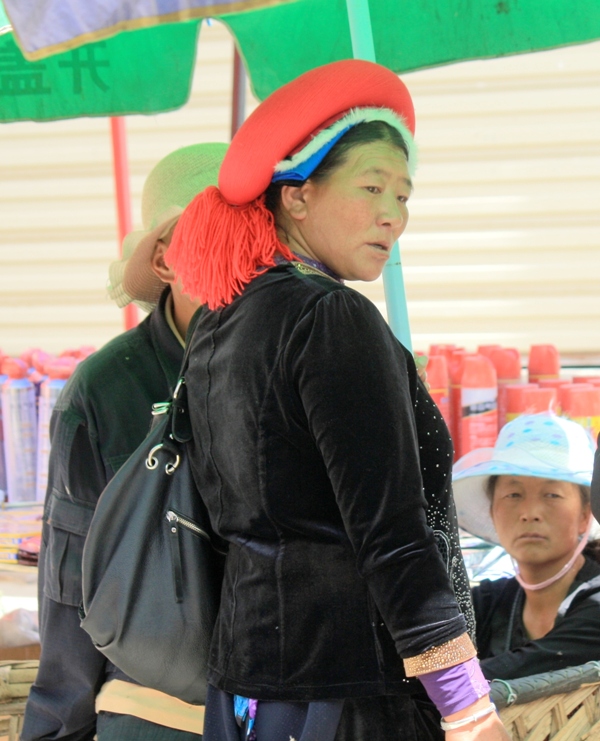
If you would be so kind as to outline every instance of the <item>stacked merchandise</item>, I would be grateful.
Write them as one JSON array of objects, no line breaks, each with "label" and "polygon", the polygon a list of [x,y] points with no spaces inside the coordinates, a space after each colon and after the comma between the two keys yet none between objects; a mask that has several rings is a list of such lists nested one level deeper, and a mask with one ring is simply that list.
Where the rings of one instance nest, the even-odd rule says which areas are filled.
[{"label": "stacked merchandise", "polygon": [[77,350],[67,350],[57,357],[37,349],[25,351],[19,358],[4,356],[0,351],[0,500],[13,505],[44,500],[47,480],[47,470],[50,445],[49,436],[49,424],[52,410],[60,393],[78,362],[94,350],[90,347],[84,347]]},{"label": "stacked merchandise", "polygon": [[476,448],[493,447],[499,430],[508,422],[520,415],[550,411],[567,417],[583,426],[596,441],[600,432],[600,375],[562,377],[558,350],[553,345],[534,345],[530,348],[526,377],[521,367],[521,358],[518,350],[497,345],[479,346],[475,354],[453,345],[431,345],[426,368],[430,391],[449,427],[455,448],[455,460]]},{"label": "stacked merchandise", "polygon": [[36,506],[13,509],[4,509],[0,518],[0,564],[16,564],[24,561],[19,556],[19,552],[24,549],[27,562],[35,565],[37,561],[37,554],[39,554],[39,540],[41,528],[41,508]]},{"label": "stacked merchandise", "polygon": [[[33,503],[41,503],[45,499],[50,445],[49,427],[51,414],[59,394],[79,361],[94,351],[92,347],[86,347],[75,350],[67,350],[58,357],[37,349],[27,351],[19,357],[9,357],[0,352],[0,504],[3,508],[0,524],[0,563],[37,563],[41,527],[40,508],[29,509]],[[18,512],[6,510],[11,507],[19,507]]]},{"label": "stacked merchandise", "polygon": [[[552,410],[583,425],[596,440],[600,430],[600,376],[561,377],[559,352],[551,345],[533,345],[530,350],[526,375],[522,370],[520,352],[497,345],[478,346],[476,354],[452,345],[432,345],[425,360],[430,391],[450,429],[455,447],[455,460],[475,448],[492,447],[502,426],[518,415]],[[0,503],[20,506],[17,514],[5,509],[0,520],[0,562],[36,563],[40,530],[39,509],[24,509],[36,502],[41,503],[45,498],[50,447],[49,424],[52,410],[61,391],[78,362],[95,350],[90,347],[83,347],[53,356],[38,349],[26,351],[18,358],[4,356],[0,350]]]}]

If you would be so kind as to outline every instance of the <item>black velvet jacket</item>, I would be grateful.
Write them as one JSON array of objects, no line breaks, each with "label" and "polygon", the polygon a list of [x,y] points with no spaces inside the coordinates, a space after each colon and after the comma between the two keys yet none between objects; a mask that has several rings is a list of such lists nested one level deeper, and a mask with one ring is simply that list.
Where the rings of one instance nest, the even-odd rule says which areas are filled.
[{"label": "black velvet jacket", "polygon": [[[466,628],[447,571],[457,565],[452,539],[445,535],[443,558],[427,520],[418,447],[434,481],[447,482],[452,457],[446,427],[418,378],[412,357],[394,337],[375,306],[361,294],[330,279],[310,274],[305,266],[282,265],[259,276],[229,307],[201,315],[193,336],[187,381],[194,438],[191,461],[215,529],[229,544],[221,608],[211,648],[209,681],[223,690],[257,698],[305,701],[326,698],[379,695],[413,691],[418,682],[405,680],[401,658],[414,656],[464,633]],[[441,493],[435,507],[440,526],[455,527],[451,507]],[[418,397],[422,400],[422,413],[414,415]],[[437,440],[437,451],[424,439]]]}]

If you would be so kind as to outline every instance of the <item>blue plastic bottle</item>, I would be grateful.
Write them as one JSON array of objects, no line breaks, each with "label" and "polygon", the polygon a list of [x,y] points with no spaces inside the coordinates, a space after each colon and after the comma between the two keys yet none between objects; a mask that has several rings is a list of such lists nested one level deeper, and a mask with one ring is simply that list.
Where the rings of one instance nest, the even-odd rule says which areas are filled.
[{"label": "blue plastic bottle", "polygon": [[4,446],[4,431],[1,395],[1,388],[4,382],[8,380],[8,376],[4,374],[0,374],[0,502],[5,501],[6,497],[7,484],[6,477],[6,468]]},{"label": "blue plastic bottle", "polygon": [[41,385],[38,409],[38,423],[36,477],[36,500],[42,503],[45,499],[48,479],[48,470],[50,451],[50,421],[53,409],[59,396],[75,366],[75,359],[64,359],[47,362],[45,369],[47,376]]},{"label": "blue plastic bottle", "polygon": [[26,378],[27,366],[22,360],[10,358],[3,362],[3,369],[9,377],[2,386],[1,399],[3,414],[4,441],[7,487],[7,502],[12,503],[35,501],[37,424],[35,390],[34,385]]}]

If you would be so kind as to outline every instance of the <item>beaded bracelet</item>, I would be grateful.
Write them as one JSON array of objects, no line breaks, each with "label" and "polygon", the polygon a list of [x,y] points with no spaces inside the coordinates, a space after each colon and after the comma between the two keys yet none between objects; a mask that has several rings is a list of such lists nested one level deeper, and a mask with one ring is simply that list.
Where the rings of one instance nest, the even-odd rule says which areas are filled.
[{"label": "beaded bracelet", "polygon": [[442,719],[441,722],[441,727],[443,731],[448,731],[457,729],[474,722],[496,711],[496,707],[492,702],[489,706],[477,712],[472,715],[459,720],[448,722]]}]

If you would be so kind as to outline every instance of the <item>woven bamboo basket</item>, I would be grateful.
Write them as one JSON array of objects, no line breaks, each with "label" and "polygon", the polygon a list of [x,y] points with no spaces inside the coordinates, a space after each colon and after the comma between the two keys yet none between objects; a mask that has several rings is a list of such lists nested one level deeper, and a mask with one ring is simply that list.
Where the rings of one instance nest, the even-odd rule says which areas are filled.
[{"label": "woven bamboo basket", "polygon": [[30,688],[36,677],[39,663],[38,661],[0,661],[0,738],[9,741],[17,741],[22,727],[25,707]]},{"label": "woven bamboo basket", "polygon": [[600,683],[583,687],[575,691],[551,696],[520,705],[514,705],[500,711],[500,716],[513,741],[600,741]]},{"label": "woven bamboo basket", "polygon": [[500,709],[500,717],[514,741],[600,741],[600,663],[590,662],[582,666],[510,681],[493,680],[492,685],[492,698]]}]

